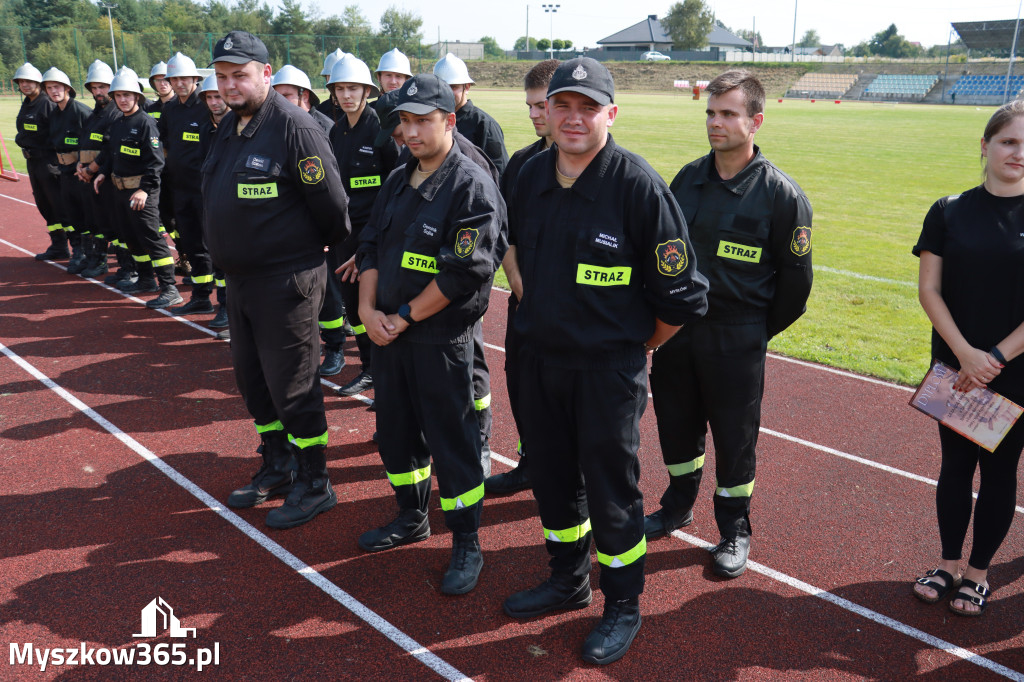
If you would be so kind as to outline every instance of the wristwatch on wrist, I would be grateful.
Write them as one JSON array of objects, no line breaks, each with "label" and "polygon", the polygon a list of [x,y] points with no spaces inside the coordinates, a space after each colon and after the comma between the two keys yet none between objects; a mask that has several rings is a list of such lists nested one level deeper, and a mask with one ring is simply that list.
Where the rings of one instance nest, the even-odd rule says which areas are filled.
[{"label": "wristwatch on wrist", "polygon": [[399,317],[405,321],[411,326],[415,324],[416,320],[413,319],[411,315],[411,309],[408,303],[403,303],[398,309],[397,313]]}]

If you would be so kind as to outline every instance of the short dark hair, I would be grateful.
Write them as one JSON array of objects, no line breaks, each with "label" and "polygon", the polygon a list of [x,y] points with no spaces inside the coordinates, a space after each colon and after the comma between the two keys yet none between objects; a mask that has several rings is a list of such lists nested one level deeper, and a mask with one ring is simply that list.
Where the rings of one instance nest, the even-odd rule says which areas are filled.
[{"label": "short dark hair", "polygon": [[730,70],[719,75],[710,82],[706,89],[709,95],[719,96],[725,93],[738,88],[742,91],[748,117],[752,117],[759,113],[763,113],[766,97],[764,88],[760,81],[751,73],[745,70]]},{"label": "short dark hair", "polygon": [[560,64],[560,61],[556,59],[548,59],[538,63],[528,71],[524,78],[524,89],[529,90],[541,88],[546,90],[555,71]]}]

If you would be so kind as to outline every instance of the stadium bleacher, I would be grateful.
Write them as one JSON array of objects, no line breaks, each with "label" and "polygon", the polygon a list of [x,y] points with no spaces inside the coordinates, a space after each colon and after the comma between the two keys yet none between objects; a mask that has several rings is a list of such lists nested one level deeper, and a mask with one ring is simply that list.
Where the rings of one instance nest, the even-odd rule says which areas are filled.
[{"label": "stadium bleacher", "polygon": [[872,99],[881,97],[893,99],[923,99],[939,80],[937,75],[884,74],[879,76],[866,87],[863,94],[864,99]]},{"label": "stadium bleacher", "polygon": [[856,83],[858,76],[854,74],[838,74],[811,72],[803,75],[789,90],[786,96],[795,97],[809,97],[836,98],[841,97]]},{"label": "stadium bleacher", "polygon": [[1006,87],[1006,75],[965,75],[960,78],[949,91],[948,95],[954,95],[962,103],[989,104],[1001,104],[1007,92],[1009,93],[1008,99],[1016,99],[1024,88],[1024,76],[1012,76],[1009,80],[1009,88]]}]

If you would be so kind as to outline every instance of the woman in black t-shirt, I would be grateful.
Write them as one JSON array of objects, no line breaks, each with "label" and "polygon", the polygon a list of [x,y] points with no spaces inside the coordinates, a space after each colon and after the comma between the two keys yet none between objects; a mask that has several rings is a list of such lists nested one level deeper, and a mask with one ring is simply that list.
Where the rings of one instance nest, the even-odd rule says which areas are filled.
[{"label": "woman in black t-shirt", "polygon": [[[954,388],[965,391],[984,386],[1024,405],[1024,360],[1017,358],[1024,350],[1024,101],[1015,101],[998,109],[987,124],[980,146],[985,165],[983,184],[960,195],[942,198],[930,208],[914,253],[920,257],[919,299],[933,326],[932,356],[961,372]],[[1019,420],[993,454],[940,424],[939,431],[942,454],[936,501],[942,555],[939,567],[916,581],[913,592],[921,600],[933,604],[959,587],[948,607],[958,615],[979,616],[985,611],[990,590],[986,580],[989,564],[1007,534],[1015,512],[1017,466],[1024,444],[1024,419]],[[962,577],[959,570],[962,548],[971,519],[973,477],[980,464],[981,478],[974,518],[972,552]]]}]

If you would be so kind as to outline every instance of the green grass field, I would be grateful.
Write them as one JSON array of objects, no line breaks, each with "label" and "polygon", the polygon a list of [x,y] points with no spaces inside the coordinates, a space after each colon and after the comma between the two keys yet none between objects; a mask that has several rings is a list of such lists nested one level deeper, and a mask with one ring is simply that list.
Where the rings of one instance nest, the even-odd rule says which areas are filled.
[{"label": "green grass field", "polygon": [[[772,351],[905,383],[916,383],[927,369],[929,350],[929,324],[916,299],[917,260],[911,253],[925,213],[935,198],[967,189],[980,181],[979,139],[992,108],[897,105],[770,100],[757,140],[766,156],[803,186],[814,208],[813,248],[816,278],[807,313],[792,327],[771,342]],[[612,132],[619,144],[642,155],[668,182],[682,165],[708,152],[703,123],[704,102],[694,102],[688,95],[624,94],[617,98],[621,110]],[[481,90],[472,92],[473,101],[501,123],[510,153],[535,140],[520,91]],[[0,128],[17,169],[23,168],[23,160],[12,143],[18,101],[12,98],[0,99]]]}]

